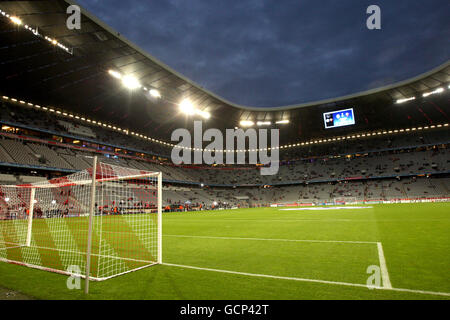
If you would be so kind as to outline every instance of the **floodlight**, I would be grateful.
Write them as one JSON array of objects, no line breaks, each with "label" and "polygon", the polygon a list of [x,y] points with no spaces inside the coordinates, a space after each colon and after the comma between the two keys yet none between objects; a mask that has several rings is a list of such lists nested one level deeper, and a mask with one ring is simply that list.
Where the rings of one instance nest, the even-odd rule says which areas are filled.
[{"label": "floodlight", "polygon": [[254,125],[254,122],[249,120],[242,120],[244,121],[240,121],[240,125],[244,127],[249,127]]},{"label": "floodlight", "polygon": [[17,17],[13,16],[11,16],[10,19],[12,22],[18,25],[21,25],[22,23],[21,19]]},{"label": "floodlight", "polygon": [[187,115],[193,115],[195,112],[195,110],[190,100],[186,99],[184,99],[179,105],[180,110]]},{"label": "floodlight", "polygon": [[150,95],[156,98],[161,98],[161,95],[159,91],[155,89],[150,89],[152,90],[149,90]]},{"label": "floodlight", "polygon": [[285,119],[287,120],[281,120],[276,122],[276,124],[288,124],[289,122],[289,120]]},{"label": "floodlight", "polygon": [[197,110],[196,113],[205,119],[209,119],[211,116],[209,112],[205,111]]},{"label": "floodlight", "polygon": [[271,122],[269,121],[258,121],[257,124],[257,126],[264,126],[271,125]]},{"label": "floodlight", "polygon": [[124,86],[132,90],[137,88],[141,87],[141,85],[137,79],[132,76],[125,76],[122,78],[122,82]]},{"label": "floodlight", "polygon": [[109,70],[108,73],[112,76],[118,79],[121,79],[122,77],[122,75],[118,72],[113,70]]},{"label": "floodlight", "polygon": [[414,100],[417,98],[413,97],[408,97],[410,98],[399,99],[395,102],[398,104],[404,103],[412,100]]},{"label": "floodlight", "polygon": [[429,92],[423,94],[423,97],[427,97],[434,94],[441,93],[445,90],[443,88],[439,88],[433,91]]}]

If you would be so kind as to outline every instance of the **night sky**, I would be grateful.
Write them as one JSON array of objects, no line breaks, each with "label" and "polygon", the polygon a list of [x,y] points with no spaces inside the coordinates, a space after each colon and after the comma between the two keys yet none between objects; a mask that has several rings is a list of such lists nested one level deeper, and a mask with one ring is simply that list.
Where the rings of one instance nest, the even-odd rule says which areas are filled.
[{"label": "night sky", "polygon": [[[79,4],[130,40],[161,61],[200,85],[231,102],[246,106],[271,107],[288,105],[341,96],[389,84],[416,76],[446,62],[450,55],[450,0],[322,0],[161,0],[78,0]],[[373,3],[381,7],[381,30],[368,30],[366,26],[366,8]]]}]

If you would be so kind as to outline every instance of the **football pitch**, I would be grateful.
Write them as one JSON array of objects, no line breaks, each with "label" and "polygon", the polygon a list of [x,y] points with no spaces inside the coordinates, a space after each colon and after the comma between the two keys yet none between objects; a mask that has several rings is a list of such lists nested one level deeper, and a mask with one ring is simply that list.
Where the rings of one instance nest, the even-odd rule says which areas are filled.
[{"label": "football pitch", "polygon": [[[91,283],[89,296],[84,295],[82,290],[69,290],[66,284],[67,276],[0,262],[0,286],[40,299],[265,299],[450,299],[450,203],[420,203],[414,204],[373,205],[366,208],[336,208],[332,210],[286,210],[282,208],[262,208],[163,214],[163,264],[151,267],[102,282]],[[371,289],[367,286],[368,280],[374,285],[377,278],[379,288]]]}]

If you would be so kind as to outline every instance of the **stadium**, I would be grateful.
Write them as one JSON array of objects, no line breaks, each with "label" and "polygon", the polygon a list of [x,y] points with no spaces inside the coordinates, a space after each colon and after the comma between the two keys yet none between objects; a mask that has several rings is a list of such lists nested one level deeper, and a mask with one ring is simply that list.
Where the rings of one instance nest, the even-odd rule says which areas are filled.
[{"label": "stadium", "polygon": [[[55,1],[0,1],[0,103],[0,294],[11,291],[19,297],[42,299],[226,299],[296,300],[305,299],[449,299],[450,155],[450,61],[408,80],[345,96],[275,108],[238,105],[216,95],[156,59],[85,9],[81,8],[81,30],[68,30],[66,8],[75,2],[59,0]],[[225,142],[211,152],[207,139],[179,146],[171,134],[179,127],[196,136],[195,122],[202,121],[203,134],[209,129],[224,133],[256,129],[279,130],[279,143],[270,147],[251,146],[249,135],[230,149]],[[173,150],[190,158],[205,151],[221,156],[242,157],[245,161],[209,163],[190,161],[173,163]],[[275,175],[260,174],[269,164],[260,162],[263,150],[279,168]],[[72,280],[75,287],[79,279],[82,288],[69,288]],[[256,163],[249,160],[258,152]]]}]

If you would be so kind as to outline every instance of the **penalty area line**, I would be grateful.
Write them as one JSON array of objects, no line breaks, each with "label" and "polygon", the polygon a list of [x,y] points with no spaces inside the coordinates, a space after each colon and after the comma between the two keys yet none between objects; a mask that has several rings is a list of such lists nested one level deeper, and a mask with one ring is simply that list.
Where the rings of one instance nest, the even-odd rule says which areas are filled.
[{"label": "penalty area line", "polygon": [[323,280],[303,278],[290,277],[280,276],[261,274],[242,272],[209,268],[200,267],[168,263],[163,263],[160,265],[165,265],[165,266],[196,270],[222,273],[238,275],[253,277],[266,278],[272,279],[314,283],[334,285],[342,286],[357,287],[370,289],[391,291],[402,292],[414,293],[419,294],[434,295],[450,297],[450,293],[442,292],[438,292],[419,290],[398,288],[378,287],[369,287],[364,284],[351,283],[334,281]]},{"label": "penalty area line", "polygon": [[388,272],[385,258],[383,249],[382,244],[381,242],[377,242],[377,246],[379,259],[381,275],[383,286],[384,287],[388,289],[392,289],[392,287],[389,276]]}]

